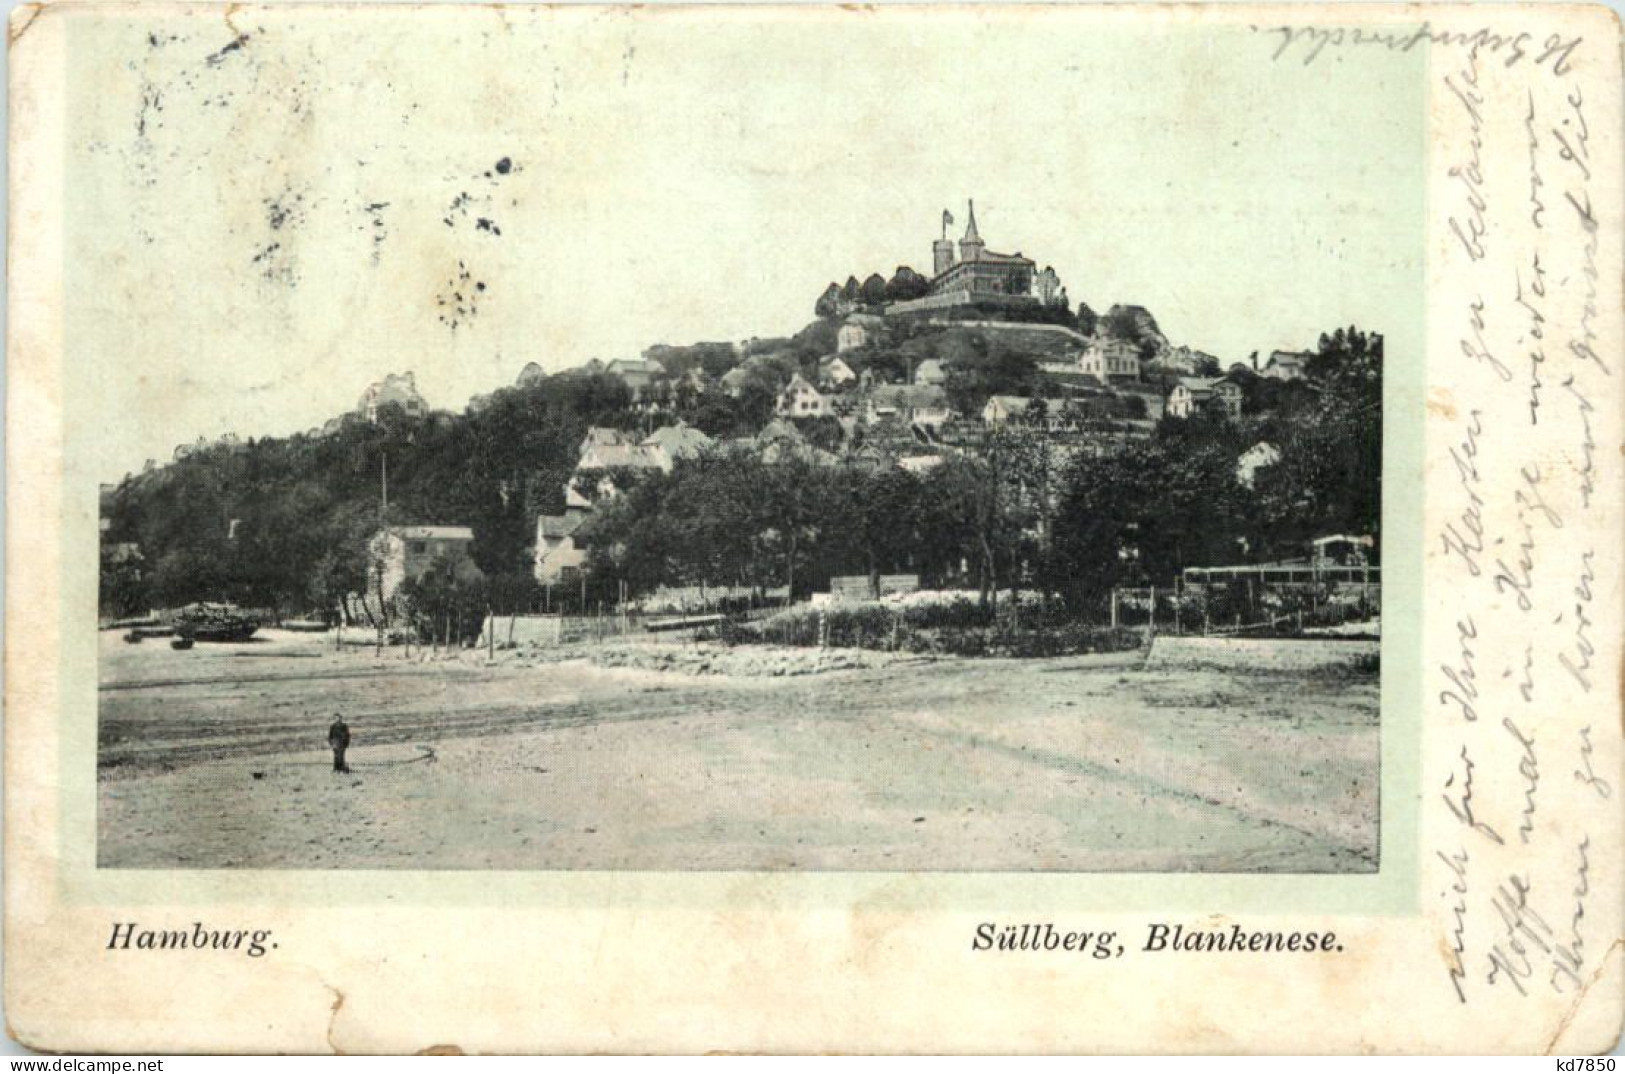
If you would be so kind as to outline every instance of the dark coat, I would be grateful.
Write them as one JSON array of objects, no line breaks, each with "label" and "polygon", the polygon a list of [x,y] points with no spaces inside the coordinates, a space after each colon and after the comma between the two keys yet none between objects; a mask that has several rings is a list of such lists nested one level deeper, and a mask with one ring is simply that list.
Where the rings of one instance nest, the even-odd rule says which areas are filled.
[{"label": "dark coat", "polygon": [[337,749],[343,749],[348,747],[350,743],[350,732],[348,726],[341,720],[337,720],[331,725],[328,735],[328,742],[331,747]]}]

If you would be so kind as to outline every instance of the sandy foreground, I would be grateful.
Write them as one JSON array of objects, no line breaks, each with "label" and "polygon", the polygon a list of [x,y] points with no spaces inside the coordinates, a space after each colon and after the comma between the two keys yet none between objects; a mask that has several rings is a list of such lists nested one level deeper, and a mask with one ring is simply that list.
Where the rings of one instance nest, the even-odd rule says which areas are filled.
[{"label": "sandy foreground", "polygon": [[[336,653],[328,636],[267,633],[263,641],[174,652],[161,640],[126,646],[113,632],[102,635],[98,854],[102,867],[1192,871],[1366,872],[1377,868],[1379,720],[1376,675],[1142,671],[1139,654],[1028,660],[891,660],[883,654],[832,655],[827,662],[873,664],[805,675],[718,674],[595,665],[605,653],[477,656],[423,663],[368,649]],[[336,711],[352,726],[351,775],[334,774],[324,735]],[[737,666],[738,657],[717,653],[717,666]]]}]

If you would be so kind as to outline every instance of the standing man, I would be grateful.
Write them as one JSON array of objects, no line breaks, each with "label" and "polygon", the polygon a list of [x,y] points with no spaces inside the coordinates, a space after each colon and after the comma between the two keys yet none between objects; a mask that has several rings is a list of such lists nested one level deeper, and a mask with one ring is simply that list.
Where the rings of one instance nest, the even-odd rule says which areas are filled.
[{"label": "standing man", "polygon": [[351,771],[348,767],[345,760],[345,754],[350,742],[350,730],[341,715],[336,713],[334,722],[330,727],[328,735],[328,742],[333,751],[333,771],[339,773],[347,773]]}]

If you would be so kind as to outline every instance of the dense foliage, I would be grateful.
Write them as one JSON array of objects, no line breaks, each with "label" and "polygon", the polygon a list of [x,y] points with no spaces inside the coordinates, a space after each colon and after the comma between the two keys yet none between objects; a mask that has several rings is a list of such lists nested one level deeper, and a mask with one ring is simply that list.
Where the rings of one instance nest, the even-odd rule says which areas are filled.
[{"label": "dense foliage", "polygon": [[[1090,450],[1039,413],[975,436],[928,471],[819,464],[805,451],[770,464],[748,447],[723,447],[679,462],[672,471],[621,475],[622,495],[602,501],[576,539],[588,549],[594,600],[647,593],[663,586],[787,587],[796,597],[825,588],[833,575],[918,574],[925,585],[973,587],[991,611],[1001,590],[1030,588],[1076,607],[1094,607],[1111,586],[1165,581],[1182,568],[1303,555],[1308,539],[1330,533],[1375,534],[1380,524],[1382,339],[1342,328],[1323,339],[1302,383],[1243,376],[1244,414],[1239,421],[1207,414],[1160,421],[1150,437],[1117,450]],[[375,424],[352,417],[333,433],[210,446],[123,481],[110,497],[103,543],[103,605],[120,614],[208,598],[292,613],[326,614],[368,586],[368,540],[384,523],[470,526],[480,585],[420,581],[413,595],[434,614],[522,609],[534,598],[530,550],[538,514],[559,514],[585,431],[596,424],[640,432],[678,416],[718,439],[750,436],[770,419],[776,388],[791,371],[810,374],[833,347],[834,325],[822,320],[788,339],[659,349],[672,374],[652,392],[664,413],[636,406],[622,381],[602,375],[557,375],[499,391],[468,412],[414,418],[387,406]],[[974,416],[988,395],[1040,390],[1034,358],[965,328],[916,333],[851,355],[856,365],[913,368],[927,356],[952,359],[947,393],[960,412]],[[1079,423],[1137,417],[1144,403],[1102,396],[1069,404]],[[684,372],[750,371],[736,396],[686,385]],[[833,418],[800,423],[808,444],[830,451],[851,447]],[[1236,472],[1239,455],[1265,440],[1281,454],[1246,486]],[[1106,315],[1121,329],[1147,330],[1145,320],[1126,307]]]}]

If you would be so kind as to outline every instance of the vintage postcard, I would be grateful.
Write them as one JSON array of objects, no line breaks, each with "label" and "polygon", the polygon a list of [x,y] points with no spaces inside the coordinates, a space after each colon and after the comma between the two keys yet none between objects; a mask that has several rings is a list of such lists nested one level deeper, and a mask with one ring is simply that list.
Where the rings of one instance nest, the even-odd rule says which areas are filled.
[{"label": "vintage postcard", "polygon": [[593,6],[66,3],[24,8],[12,20],[6,624],[6,1013],[13,1036],[56,1051],[1367,1051],[1592,1053],[1614,1046],[1625,1010],[1621,885],[1622,232],[1620,23],[1597,6]]}]

